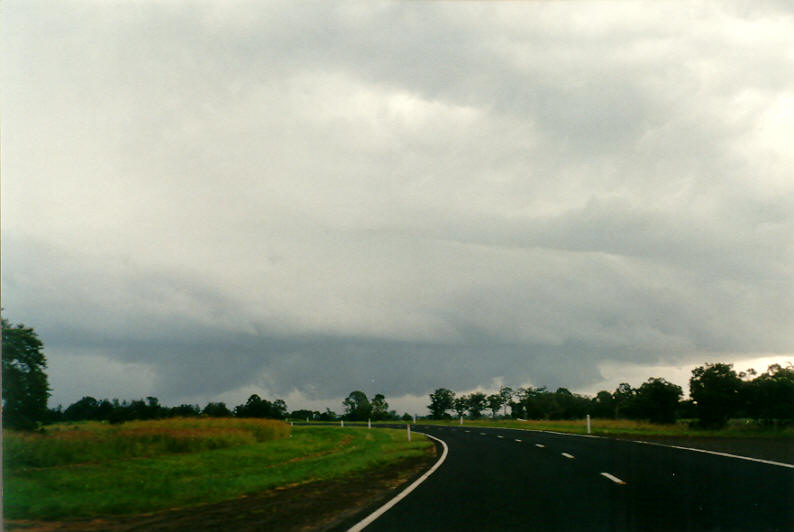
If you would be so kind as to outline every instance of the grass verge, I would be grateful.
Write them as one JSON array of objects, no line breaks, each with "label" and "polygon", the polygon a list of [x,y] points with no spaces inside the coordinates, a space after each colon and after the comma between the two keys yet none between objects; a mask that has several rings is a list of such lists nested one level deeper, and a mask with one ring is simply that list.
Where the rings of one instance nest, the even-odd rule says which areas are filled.
[{"label": "grass verge", "polygon": [[[794,438],[794,427],[772,428],[743,420],[732,420],[725,428],[717,430],[693,429],[686,420],[673,424],[655,424],[647,422],[629,420],[593,419],[591,423],[591,433],[594,435],[610,437],[631,436],[695,438]],[[481,419],[479,420],[464,420],[464,426],[487,427],[498,427],[585,434],[587,430],[585,420],[527,420]],[[421,420],[421,424],[429,424],[451,426],[459,426],[459,420]]]},{"label": "grass verge", "polygon": [[6,462],[4,469],[4,514],[7,519],[45,520],[131,514],[217,502],[274,488],[342,477],[386,464],[422,455],[433,443],[418,435],[407,443],[404,431],[327,427],[294,427],[289,438],[235,445],[230,447],[175,453],[162,452],[154,455],[139,457],[108,458],[94,462],[72,462],[42,467]]}]

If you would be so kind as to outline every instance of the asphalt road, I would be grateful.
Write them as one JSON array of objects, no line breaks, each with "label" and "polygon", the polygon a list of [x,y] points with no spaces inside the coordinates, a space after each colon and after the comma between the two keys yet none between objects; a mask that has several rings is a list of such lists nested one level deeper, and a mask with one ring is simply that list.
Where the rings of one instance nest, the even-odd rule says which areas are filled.
[{"label": "asphalt road", "polygon": [[732,458],[617,440],[508,429],[458,428],[416,425],[414,429],[440,438],[448,444],[448,457],[436,472],[404,499],[366,528],[367,532],[390,531],[506,531],[510,530],[569,531],[794,531],[794,469]]}]

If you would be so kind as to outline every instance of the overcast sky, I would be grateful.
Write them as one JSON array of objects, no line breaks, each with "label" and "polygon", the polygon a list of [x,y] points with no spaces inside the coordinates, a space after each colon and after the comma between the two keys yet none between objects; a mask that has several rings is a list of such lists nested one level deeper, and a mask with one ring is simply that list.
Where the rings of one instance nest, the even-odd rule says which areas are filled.
[{"label": "overcast sky", "polygon": [[165,404],[224,400],[233,407],[252,393],[287,399],[289,407],[341,408],[340,399],[353,390],[384,394],[396,409],[423,412],[428,392],[442,386],[461,391],[507,385],[563,386],[585,394],[661,375],[685,386],[693,365],[720,360],[765,369],[767,362],[794,359],[794,13],[785,2],[239,2],[7,0],[2,3],[2,301],[6,318],[33,326],[45,342],[53,404],[68,404],[83,396],[131,398],[155,395]]}]

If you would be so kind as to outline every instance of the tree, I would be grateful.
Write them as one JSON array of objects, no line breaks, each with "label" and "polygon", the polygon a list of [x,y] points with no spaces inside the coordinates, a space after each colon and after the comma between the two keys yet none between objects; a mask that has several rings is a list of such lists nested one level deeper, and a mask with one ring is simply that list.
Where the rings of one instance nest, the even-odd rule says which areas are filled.
[{"label": "tree", "polygon": [[721,363],[709,364],[692,369],[692,376],[690,380],[690,395],[694,401],[696,414],[702,426],[715,428],[724,426],[727,421],[737,410],[741,404],[741,394],[743,383],[730,364]]},{"label": "tree", "polygon": [[384,420],[389,419],[390,415],[388,409],[389,406],[385,399],[385,396],[382,394],[376,394],[371,401],[371,416],[373,420]]},{"label": "tree", "polygon": [[284,419],[288,411],[287,403],[281,399],[277,399],[271,403],[271,413],[270,417],[277,419]]},{"label": "tree", "polygon": [[612,418],[615,414],[615,400],[610,392],[603,390],[598,392],[591,402],[591,411],[593,416],[599,418]]},{"label": "tree", "polygon": [[476,419],[480,418],[482,414],[482,410],[486,409],[486,394],[479,392],[474,392],[469,394],[467,399],[468,405],[468,409],[472,418]]},{"label": "tree", "polygon": [[468,408],[468,402],[465,396],[462,396],[453,398],[453,407],[458,417],[462,417],[465,413]]},{"label": "tree", "polygon": [[427,406],[431,413],[431,418],[436,419],[442,419],[450,416],[445,411],[452,409],[455,393],[449,389],[443,388],[435,389],[435,392],[430,394],[431,404]]},{"label": "tree", "polygon": [[200,415],[201,411],[198,405],[185,404],[181,404],[181,405],[171,408],[169,414],[170,417],[197,417]]},{"label": "tree", "polygon": [[364,393],[357,390],[350,393],[346,399],[343,402],[346,412],[345,419],[362,421],[371,418],[372,410],[371,404]]},{"label": "tree", "polygon": [[669,382],[662,378],[651,378],[644,382],[636,392],[635,400],[636,416],[642,418],[646,418],[653,423],[675,423],[680,399],[683,394],[681,387]]},{"label": "tree", "polygon": [[778,364],[774,364],[768,367],[767,371],[746,385],[747,391],[747,400],[749,413],[752,417],[762,420],[766,423],[783,422],[791,422],[794,418],[794,366],[783,367]]},{"label": "tree", "polygon": [[318,420],[323,421],[336,421],[338,418],[337,414],[333,411],[332,411],[328,408],[326,408],[325,412],[321,413],[318,417]]},{"label": "tree", "polygon": [[628,383],[620,383],[618,387],[613,394],[613,397],[615,409],[615,419],[619,418],[632,417],[632,409],[634,401],[635,391]]},{"label": "tree", "polygon": [[281,419],[286,411],[286,406],[281,400],[277,400],[278,405],[262,398],[257,394],[252,394],[244,405],[238,405],[234,410],[234,417],[259,418],[274,418]]},{"label": "tree", "polygon": [[226,406],[224,402],[209,402],[205,407],[202,412],[205,416],[212,417],[231,417],[232,413]]},{"label": "tree", "polygon": [[502,403],[504,406],[504,411],[503,413],[505,417],[507,414],[507,407],[510,403],[513,396],[513,391],[511,387],[507,386],[501,386],[499,392],[500,397],[501,395]]},{"label": "tree", "polygon": [[503,404],[503,400],[501,394],[489,394],[486,399],[487,406],[492,412],[492,418],[495,418],[496,414]]},{"label": "tree", "polygon": [[0,322],[2,329],[2,383],[3,423],[5,427],[30,430],[37,427],[38,423],[46,419],[48,415],[47,405],[50,389],[45,371],[47,362],[43,352],[43,344],[33,329],[20,324],[13,326],[4,318]]}]

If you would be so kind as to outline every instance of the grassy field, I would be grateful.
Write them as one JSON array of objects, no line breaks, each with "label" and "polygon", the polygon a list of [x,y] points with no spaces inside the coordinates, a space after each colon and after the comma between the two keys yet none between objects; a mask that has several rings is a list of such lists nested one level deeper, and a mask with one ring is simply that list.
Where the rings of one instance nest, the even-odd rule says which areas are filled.
[{"label": "grassy field", "polygon": [[341,477],[373,467],[421,455],[433,444],[417,434],[409,444],[403,431],[329,427],[291,427],[286,423],[262,420],[203,420],[183,419],[151,422],[137,422],[114,426],[97,423],[49,427],[45,435],[4,432],[4,514],[7,519],[46,520],[140,513],[221,501],[273,488]]},{"label": "grassy field", "polygon": [[[743,420],[732,420],[725,428],[717,430],[692,429],[687,421],[680,421],[675,424],[655,424],[639,421],[607,419],[592,419],[591,424],[591,433],[599,436],[666,437],[699,438],[794,438],[794,427],[778,428],[768,427]],[[470,420],[464,419],[464,425],[470,426],[514,428],[582,434],[587,433],[585,420],[522,420],[490,419]],[[421,420],[421,423],[455,426],[459,424],[459,420],[436,421],[432,420]]]}]

